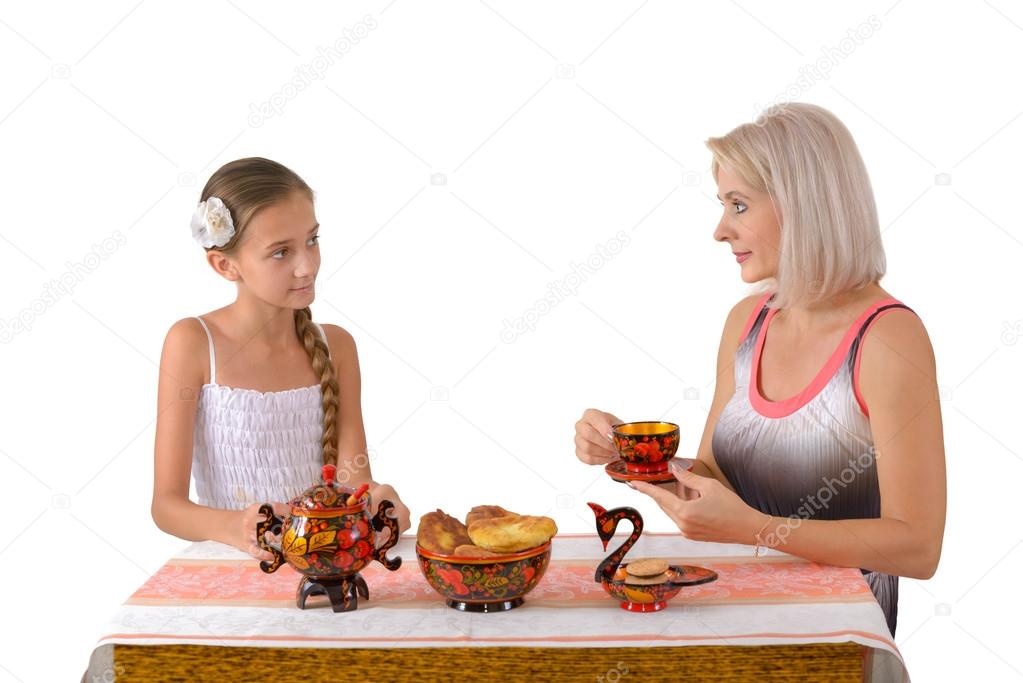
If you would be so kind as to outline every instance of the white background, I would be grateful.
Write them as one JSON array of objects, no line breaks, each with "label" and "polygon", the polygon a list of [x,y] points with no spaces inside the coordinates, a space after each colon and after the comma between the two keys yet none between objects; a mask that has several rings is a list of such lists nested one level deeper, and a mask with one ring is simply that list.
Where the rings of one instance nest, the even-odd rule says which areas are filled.
[{"label": "white background", "polygon": [[[703,140],[727,132],[779,97],[814,102],[833,110],[853,132],[872,175],[890,268],[881,285],[921,315],[936,349],[949,476],[948,521],[941,567],[930,582],[902,578],[897,641],[916,680],[968,676],[985,680],[1023,677],[1017,620],[1023,564],[1018,509],[1023,449],[1016,392],[1023,356],[1018,272],[1023,243],[1017,200],[1023,105],[1018,79],[1023,50],[1023,10],[1004,0],[947,5],[907,0],[822,9],[819,3],[622,3],[377,2],[291,6],[262,2],[5,4],[0,12],[1,291],[0,479],[7,518],[0,527],[4,625],[0,680],[77,680],[106,618],[184,542],[158,532],[149,516],[159,353],[169,325],[233,301],[234,289],[210,271],[187,226],[202,185],[217,166],[242,156],[269,156],[295,169],[317,191],[323,261],[313,316],[350,329],[361,349],[366,424],[377,478],[395,484],[417,517],[438,506],[459,516],[475,503],[500,503],[522,512],[552,515],[564,532],[593,531],[586,500],[638,506],[654,531],[672,526],[646,499],[576,461],[572,423],[591,405],[630,419],[668,418],[682,425],[682,455],[695,453],[712,397],[715,355],[726,313],[748,290],[728,247],[711,239],[720,211]],[[504,321],[519,317],[620,230],[631,242],[510,344],[500,339]],[[250,108],[277,96],[303,66],[369,15],[376,27],[267,119],[253,123]],[[845,39],[873,17],[878,28],[858,43]],[[826,79],[809,71],[822,59],[831,67]]]}]

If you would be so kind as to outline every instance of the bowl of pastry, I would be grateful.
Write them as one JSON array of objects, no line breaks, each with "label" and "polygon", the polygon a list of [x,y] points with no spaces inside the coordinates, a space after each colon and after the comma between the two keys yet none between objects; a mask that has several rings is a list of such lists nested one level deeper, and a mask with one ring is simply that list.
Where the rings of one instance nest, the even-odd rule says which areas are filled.
[{"label": "bowl of pastry", "polygon": [[522,604],[524,596],[536,586],[546,571],[551,555],[551,538],[558,532],[554,520],[548,517],[515,514],[499,506],[485,505],[472,508],[463,522],[439,509],[422,516],[418,527],[416,550],[419,566],[430,586],[445,598],[448,606],[466,612],[496,612],[510,610]]}]

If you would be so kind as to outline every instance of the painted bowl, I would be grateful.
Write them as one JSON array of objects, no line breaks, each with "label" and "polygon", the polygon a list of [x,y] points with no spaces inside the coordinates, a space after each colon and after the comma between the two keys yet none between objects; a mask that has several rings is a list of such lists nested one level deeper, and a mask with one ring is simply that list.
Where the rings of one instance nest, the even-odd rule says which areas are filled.
[{"label": "painted bowl", "polygon": [[632,473],[655,473],[668,471],[668,461],[675,456],[679,445],[679,426],[673,423],[658,421],[642,421],[613,425],[612,430],[614,445],[627,470]]},{"label": "painted bowl", "polygon": [[470,612],[496,612],[510,610],[522,604],[524,596],[536,586],[543,576],[549,564],[551,556],[551,542],[521,552],[490,557],[473,557],[438,554],[415,545],[419,566],[430,586],[446,599],[447,605],[455,609]]}]

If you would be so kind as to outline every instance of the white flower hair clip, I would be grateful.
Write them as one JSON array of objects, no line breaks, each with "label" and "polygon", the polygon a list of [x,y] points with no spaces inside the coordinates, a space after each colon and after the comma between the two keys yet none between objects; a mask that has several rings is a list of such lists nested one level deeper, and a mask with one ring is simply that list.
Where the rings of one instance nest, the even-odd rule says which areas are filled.
[{"label": "white flower hair clip", "polygon": [[221,247],[230,241],[235,232],[234,224],[230,212],[221,199],[217,197],[210,197],[205,201],[200,203],[194,212],[191,222],[192,235],[204,248]]}]

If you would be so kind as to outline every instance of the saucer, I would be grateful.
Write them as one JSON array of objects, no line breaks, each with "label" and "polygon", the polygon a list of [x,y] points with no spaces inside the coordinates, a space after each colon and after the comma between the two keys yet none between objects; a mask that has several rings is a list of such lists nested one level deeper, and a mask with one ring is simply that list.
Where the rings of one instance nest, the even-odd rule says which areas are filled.
[{"label": "saucer", "polygon": [[606,591],[613,597],[620,601],[620,607],[630,612],[653,612],[662,610],[667,606],[667,602],[674,597],[686,586],[694,586],[715,581],[718,577],[716,572],[707,568],[689,565],[669,565],[667,580],[651,584],[636,584],[628,582],[626,568],[628,563],[623,563],[616,571],[613,580],[603,582]]},{"label": "saucer", "polygon": [[676,479],[669,469],[663,472],[647,473],[629,472],[624,461],[619,459],[612,462],[605,466],[605,470],[612,479],[620,483],[626,483],[630,481],[641,481],[654,484],[671,482]]}]

